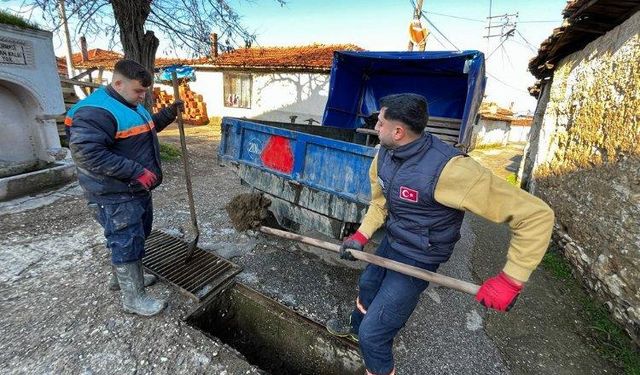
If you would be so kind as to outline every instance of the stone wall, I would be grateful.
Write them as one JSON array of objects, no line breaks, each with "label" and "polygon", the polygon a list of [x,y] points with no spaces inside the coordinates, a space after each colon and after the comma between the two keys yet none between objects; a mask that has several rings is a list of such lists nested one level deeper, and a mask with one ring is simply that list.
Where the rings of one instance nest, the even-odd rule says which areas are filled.
[{"label": "stone wall", "polygon": [[537,124],[539,135],[533,164],[533,178],[528,186],[555,210],[559,235],[567,257],[584,278],[587,286],[608,305],[614,316],[639,343],[640,335],[640,11],[622,24],[591,43],[583,50],[566,57],[557,66],[550,89],[548,102],[542,120]]}]

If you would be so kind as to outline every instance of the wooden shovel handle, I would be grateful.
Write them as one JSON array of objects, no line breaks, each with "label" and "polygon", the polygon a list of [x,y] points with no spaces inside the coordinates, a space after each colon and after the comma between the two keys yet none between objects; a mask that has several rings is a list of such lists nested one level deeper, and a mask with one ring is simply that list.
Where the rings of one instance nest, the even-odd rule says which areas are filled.
[{"label": "wooden shovel handle", "polygon": [[[470,294],[475,296],[479,289],[478,285],[429,271],[413,266],[361,251],[350,251],[354,258],[382,267],[427,281],[446,287]],[[340,245],[317,239],[288,232],[268,227],[261,226],[259,230],[264,233],[308,244],[320,248],[338,253],[340,250]]]}]

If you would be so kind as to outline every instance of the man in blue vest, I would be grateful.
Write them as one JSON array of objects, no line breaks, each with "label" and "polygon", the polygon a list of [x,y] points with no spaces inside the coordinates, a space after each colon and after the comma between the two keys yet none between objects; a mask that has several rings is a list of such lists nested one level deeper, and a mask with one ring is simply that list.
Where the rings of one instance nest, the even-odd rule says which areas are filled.
[{"label": "man in blue vest", "polygon": [[77,167],[78,178],[93,215],[103,228],[113,265],[113,272],[110,288],[114,290],[121,289],[123,310],[143,316],[150,316],[160,313],[166,306],[166,301],[148,296],[143,288],[155,282],[155,276],[143,274],[142,260],[145,240],[151,232],[153,216],[151,191],[162,182],[162,174],[158,140],[156,134],[174,121],[183,104],[179,101],[151,116],[142,104],[152,82],[152,76],[143,66],[131,60],[120,60],[115,65],[111,84],[94,92],[69,110],[65,121],[70,150]]},{"label": "man in blue vest", "polygon": [[[395,94],[380,99],[380,113],[375,128],[378,133],[381,146],[370,167],[371,197],[370,206],[358,231],[343,241],[340,257],[344,259],[355,260],[350,251],[361,251],[377,229],[384,225],[387,234],[375,253],[380,256],[435,272],[441,264],[448,260],[459,237],[465,211],[469,211],[497,223],[508,223],[512,233],[506,264],[500,274],[484,282],[475,298],[484,306],[506,312],[513,306],[524,284],[541,260],[548,246],[554,221],[553,211],[541,200],[497,177],[469,157],[424,130],[428,120],[428,107],[424,97],[414,94]],[[358,340],[368,374],[382,375],[395,374],[392,346],[395,335],[406,323],[416,306],[420,295],[428,286],[428,282],[374,265],[368,265],[359,280],[359,291],[354,310],[348,318],[328,320],[327,329],[333,334]]]}]

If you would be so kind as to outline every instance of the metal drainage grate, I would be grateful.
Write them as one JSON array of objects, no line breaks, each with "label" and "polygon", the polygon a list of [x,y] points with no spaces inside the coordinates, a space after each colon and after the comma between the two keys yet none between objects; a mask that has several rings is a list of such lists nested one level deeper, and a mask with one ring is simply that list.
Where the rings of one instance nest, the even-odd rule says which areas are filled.
[{"label": "metal drainage grate", "polygon": [[182,240],[154,229],[145,242],[145,255],[143,259],[144,266],[151,272],[166,281],[182,289],[200,301],[213,292],[226,285],[230,279],[242,270],[239,266],[202,249],[196,248],[190,261],[185,263],[186,256],[188,248],[188,244]]}]

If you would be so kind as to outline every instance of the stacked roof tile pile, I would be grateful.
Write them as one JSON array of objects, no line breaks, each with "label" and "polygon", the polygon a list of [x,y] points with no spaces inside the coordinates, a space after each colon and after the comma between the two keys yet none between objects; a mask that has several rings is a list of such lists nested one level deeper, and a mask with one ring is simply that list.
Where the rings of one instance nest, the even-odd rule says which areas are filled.
[{"label": "stacked roof tile pile", "polygon": [[[195,125],[205,125],[209,123],[206,105],[203,99],[202,95],[197,94],[190,89],[188,83],[184,82],[179,86],[180,98],[185,102],[185,108],[183,114],[183,119],[186,124]],[[154,113],[170,105],[174,101],[174,97],[158,87],[154,87],[153,91],[154,99]]]},{"label": "stacked roof tile pile", "polygon": [[486,102],[482,102],[478,112],[482,119],[507,122],[511,124],[517,126],[530,126],[533,120],[532,116],[516,116],[512,110],[505,108],[501,108],[497,103],[493,102],[488,102],[484,101]]}]

